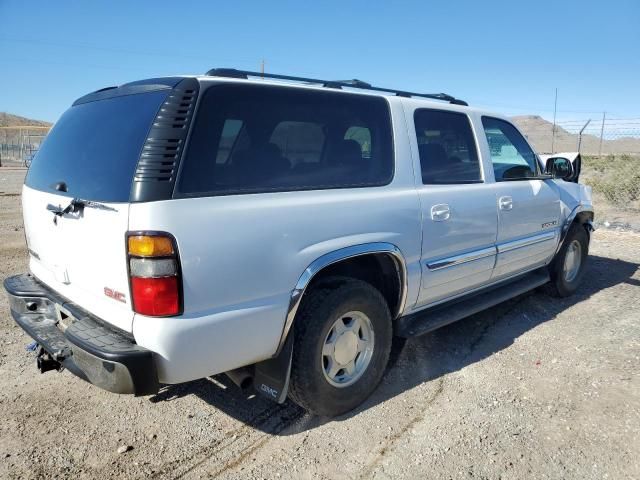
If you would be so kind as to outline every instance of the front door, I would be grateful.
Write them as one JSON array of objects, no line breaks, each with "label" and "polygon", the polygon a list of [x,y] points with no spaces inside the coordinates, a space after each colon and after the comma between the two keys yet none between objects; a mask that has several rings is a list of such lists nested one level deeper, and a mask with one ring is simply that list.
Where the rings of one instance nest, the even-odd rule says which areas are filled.
[{"label": "front door", "polygon": [[417,306],[432,304],[463,293],[490,281],[496,256],[497,213],[493,186],[484,182],[479,154],[468,115],[462,113],[432,109],[411,109],[407,108],[407,124],[416,131],[416,143],[413,150],[418,154],[414,164],[420,173],[417,180],[417,188],[421,203],[423,232],[422,249],[422,280]]},{"label": "front door", "polygon": [[491,117],[481,117],[490,152],[495,178],[495,200],[498,210],[497,261],[493,276],[494,281],[545,265],[554,255],[559,240],[560,224],[560,205],[559,196],[550,179],[545,179],[542,175],[535,154],[522,135],[509,122]]}]

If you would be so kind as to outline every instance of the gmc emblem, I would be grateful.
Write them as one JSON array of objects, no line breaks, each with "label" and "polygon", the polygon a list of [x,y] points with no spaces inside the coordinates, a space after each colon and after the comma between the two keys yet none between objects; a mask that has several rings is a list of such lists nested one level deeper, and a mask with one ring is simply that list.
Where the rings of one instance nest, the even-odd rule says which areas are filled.
[{"label": "gmc emblem", "polygon": [[261,390],[272,398],[277,399],[278,394],[277,390],[264,384],[260,384],[260,390]]},{"label": "gmc emblem", "polygon": [[109,288],[108,287],[104,287],[104,294],[108,297],[120,302],[125,303],[126,303],[126,298],[125,294]]}]

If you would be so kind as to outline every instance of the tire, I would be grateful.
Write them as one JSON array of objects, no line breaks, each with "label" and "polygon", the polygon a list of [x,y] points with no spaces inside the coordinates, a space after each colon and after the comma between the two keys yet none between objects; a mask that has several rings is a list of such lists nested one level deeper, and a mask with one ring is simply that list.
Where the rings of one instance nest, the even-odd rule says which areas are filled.
[{"label": "tire", "polygon": [[[332,277],[321,281],[306,294],[295,320],[294,332],[295,336],[289,395],[294,402],[313,414],[332,417],[351,410],[366,400],[377,386],[383,376],[389,357],[392,341],[392,323],[388,305],[379,291],[371,285],[359,280],[343,277]],[[347,361],[355,355],[355,360]],[[348,366],[339,370],[343,364]]]},{"label": "tire", "polygon": [[[589,236],[584,226],[580,224],[574,223],[567,234],[564,243],[549,267],[551,280],[550,285],[550,293],[555,296],[560,297],[566,297],[574,294],[580,284],[585,271],[588,256]],[[575,260],[566,259],[571,255]],[[575,261],[579,262],[576,267]]]}]

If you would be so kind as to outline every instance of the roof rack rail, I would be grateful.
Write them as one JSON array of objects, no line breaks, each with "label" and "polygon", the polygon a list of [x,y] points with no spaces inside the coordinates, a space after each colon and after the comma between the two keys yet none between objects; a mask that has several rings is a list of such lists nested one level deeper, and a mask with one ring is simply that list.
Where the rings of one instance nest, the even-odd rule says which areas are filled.
[{"label": "roof rack rail", "polygon": [[214,68],[206,72],[206,76],[211,76],[246,79],[250,77],[256,77],[301,82],[307,84],[318,84],[330,88],[355,88],[373,91],[392,93],[397,96],[406,97],[420,97],[439,100],[446,101],[452,104],[467,106],[468,103],[445,93],[438,93],[434,94],[409,92],[390,88],[376,87],[366,82],[357,79],[347,80],[325,80],[300,77],[276,74],[239,70],[231,68]]}]

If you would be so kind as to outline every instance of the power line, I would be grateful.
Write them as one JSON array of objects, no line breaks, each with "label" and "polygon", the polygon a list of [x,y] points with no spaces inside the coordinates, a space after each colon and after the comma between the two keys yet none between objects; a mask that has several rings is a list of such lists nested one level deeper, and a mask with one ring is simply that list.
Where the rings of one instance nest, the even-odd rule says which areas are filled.
[{"label": "power line", "polygon": [[[145,56],[158,56],[172,58],[177,58],[203,60],[211,61],[213,56],[205,56],[185,54],[183,52],[151,51],[135,50],[117,47],[106,47],[84,43],[64,42],[56,42],[28,39],[18,39],[14,38],[0,37],[0,42],[15,43],[22,43],[51,46],[55,47],[76,48],[104,51],[106,52]],[[239,59],[236,57],[235,62]],[[244,60],[249,60],[245,58]]]}]

